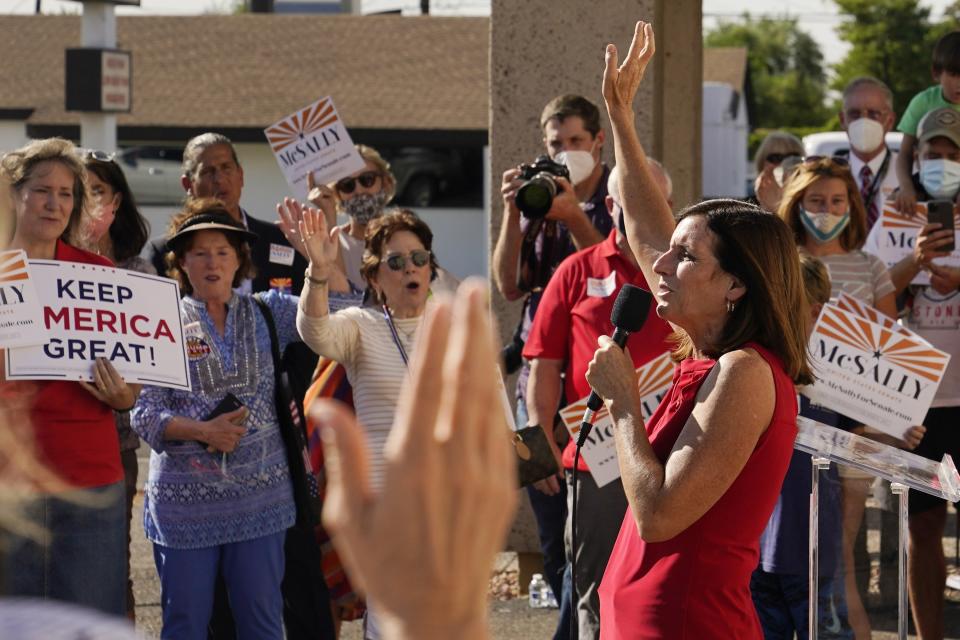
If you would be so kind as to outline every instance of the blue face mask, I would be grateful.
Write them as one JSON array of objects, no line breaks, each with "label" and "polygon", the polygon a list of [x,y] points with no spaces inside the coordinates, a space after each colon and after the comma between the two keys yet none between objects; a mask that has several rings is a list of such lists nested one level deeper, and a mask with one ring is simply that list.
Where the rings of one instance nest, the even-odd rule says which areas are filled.
[{"label": "blue face mask", "polygon": [[799,208],[799,217],[805,229],[816,242],[823,244],[830,242],[839,236],[849,223],[849,212],[839,215],[826,212],[822,213],[809,213],[801,205]]}]

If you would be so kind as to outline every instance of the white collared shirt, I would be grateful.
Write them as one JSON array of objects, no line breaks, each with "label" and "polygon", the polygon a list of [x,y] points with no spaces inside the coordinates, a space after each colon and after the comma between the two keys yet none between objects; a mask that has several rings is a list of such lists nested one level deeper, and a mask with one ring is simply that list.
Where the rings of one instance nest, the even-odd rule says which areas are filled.
[{"label": "white collared shirt", "polygon": [[851,171],[858,188],[862,193],[862,186],[860,173],[864,164],[869,166],[874,177],[880,172],[886,154],[890,154],[890,159],[887,165],[887,169],[879,188],[876,192],[874,198],[878,214],[883,211],[884,203],[898,186],[896,171],[897,153],[889,149],[885,152],[879,154],[868,163],[863,162],[852,150],[848,156]]}]

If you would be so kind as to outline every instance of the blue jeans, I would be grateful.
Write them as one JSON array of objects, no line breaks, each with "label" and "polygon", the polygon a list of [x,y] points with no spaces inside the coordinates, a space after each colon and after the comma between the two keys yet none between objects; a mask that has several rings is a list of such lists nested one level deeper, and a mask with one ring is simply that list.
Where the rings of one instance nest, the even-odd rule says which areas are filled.
[{"label": "blue jeans", "polygon": [[[755,607],[764,633],[765,640],[807,640],[809,633],[808,623],[809,583],[807,576],[768,573],[758,567],[751,576],[750,588]],[[827,640],[852,640],[853,634],[847,621],[847,611],[842,580],[836,582],[833,576],[821,576],[819,581],[818,604],[818,637]]]},{"label": "blue jeans", "polygon": [[[566,482],[560,482],[560,492],[553,496],[546,495],[531,486],[525,488],[537,523],[538,533],[544,565],[544,577],[560,604],[560,618],[553,640],[566,640],[571,636],[569,631],[571,608],[571,581],[569,574],[564,541],[564,532],[567,515]],[[525,406],[520,401],[517,406],[516,417],[518,428],[526,425],[528,417]]]},{"label": "blue jeans", "polygon": [[196,549],[175,549],[154,544],[154,557],[161,584],[161,599],[163,623],[161,638],[175,640],[205,640],[213,606],[214,588],[218,571],[223,574],[239,640],[283,640],[283,602],[281,587],[284,571],[284,543],[286,532],[282,531],[252,540]]},{"label": "blue jeans", "polygon": [[23,509],[25,518],[45,529],[49,536],[46,542],[25,538],[12,538],[5,569],[7,594],[61,600],[120,616],[126,615],[126,552],[125,489],[122,481],[109,485],[38,497],[30,501]]}]

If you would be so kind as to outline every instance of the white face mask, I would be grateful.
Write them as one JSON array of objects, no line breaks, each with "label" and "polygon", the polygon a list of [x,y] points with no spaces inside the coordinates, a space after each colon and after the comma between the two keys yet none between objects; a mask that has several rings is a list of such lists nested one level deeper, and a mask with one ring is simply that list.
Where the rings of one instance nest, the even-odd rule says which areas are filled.
[{"label": "white face mask", "polygon": [[566,165],[570,173],[571,184],[576,185],[587,179],[591,174],[599,161],[593,155],[593,146],[590,151],[581,150],[563,151],[557,154],[554,159],[558,163]]},{"label": "white face mask", "polygon": [[877,150],[884,142],[884,126],[875,120],[868,118],[860,118],[848,124],[847,128],[847,132],[850,143],[854,150],[861,153],[869,153]]},{"label": "white face mask", "polygon": [[820,244],[824,244],[838,237],[848,225],[849,221],[849,214],[845,213],[841,215],[832,214],[827,212],[815,213],[807,212],[801,205],[799,212],[801,221],[807,232],[812,236],[814,240]]},{"label": "white face mask", "polygon": [[960,163],[944,159],[920,160],[920,182],[929,195],[934,199],[953,198],[960,189]]}]

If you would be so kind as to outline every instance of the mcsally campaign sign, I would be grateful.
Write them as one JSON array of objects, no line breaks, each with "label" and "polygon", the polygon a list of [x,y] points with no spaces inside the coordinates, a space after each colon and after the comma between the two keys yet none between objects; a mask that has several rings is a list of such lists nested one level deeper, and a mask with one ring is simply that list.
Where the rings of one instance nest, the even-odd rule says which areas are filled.
[{"label": "mcsally campaign sign", "polygon": [[308,194],[307,173],[312,171],[317,184],[334,182],[364,168],[365,162],[357,151],[334,105],[332,98],[328,96],[288,116],[264,130],[269,143],[283,174],[294,193],[299,199],[304,200]]},{"label": "mcsally campaign sign", "polygon": [[888,318],[848,296],[842,296],[838,303],[825,304],[810,337],[809,348],[816,382],[800,391],[814,402],[834,410],[869,426],[899,438],[912,426],[922,424],[951,357],[934,347],[917,335]]},{"label": "mcsally campaign sign", "polygon": [[22,250],[0,251],[0,349],[30,345],[40,344],[46,341],[46,333],[42,324],[42,309],[31,277],[26,255]]},{"label": "mcsally campaign sign", "polygon": [[[591,474],[598,487],[602,487],[620,477],[613,431],[613,423],[604,405],[596,414],[593,426],[581,451],[584,460],[590,469]],[[675,365],[669,353],[664,353],[637,369],[638,384],[641,400],[641,414],[644,421],[648,420],[669,388],[672,382]],[[589,399],[585,397],[561,410],[560,416],[575,442],[580,434],[581,422]]]},{"label": "mcsally campaign sign", "polygon": [[190,384],[179,304],[179,291],[175,280],[129,271],[88,264],[30,259],[29,265],[43,309],[43,321],[46,334],[44,344],[5,350],[7,379],[92,380],[93,362],[100,357],[108,359],[126,381],[189,390]]},{"label": "mcsally campaign sign", "polygon": [[[864,250],[880,257],[889,269],[906,257],[912,255],[918,232],[928,223],[926,203],[916,203],[915,216],[902,216],[896,209],[893,203],[886,203],[880,216],[872,228],[864,246]],[[948,256],[934,259],[934,263],[941,266],[960,267],[960,217],[955,214],[954,221],[956,249]],[[929,285],[929,272],[922,269],[910,283],[918,285]]]}]

